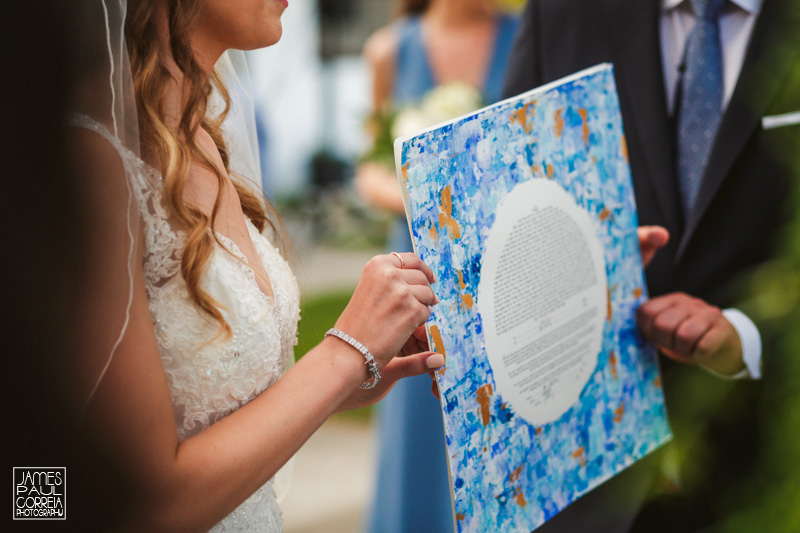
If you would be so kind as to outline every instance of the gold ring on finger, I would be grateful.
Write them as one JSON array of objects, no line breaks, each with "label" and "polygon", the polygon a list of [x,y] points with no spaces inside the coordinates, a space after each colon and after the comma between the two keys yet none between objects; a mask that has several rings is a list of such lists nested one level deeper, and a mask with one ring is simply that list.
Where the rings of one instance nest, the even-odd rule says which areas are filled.
[{"label": "gold ring on finger", "polygon": [[391,255],[393,255],[399,259],[400,263],[400,267],[401,269],[405,269],[405,263],[402,257],[399,253],[395,252],[391,252]]}]

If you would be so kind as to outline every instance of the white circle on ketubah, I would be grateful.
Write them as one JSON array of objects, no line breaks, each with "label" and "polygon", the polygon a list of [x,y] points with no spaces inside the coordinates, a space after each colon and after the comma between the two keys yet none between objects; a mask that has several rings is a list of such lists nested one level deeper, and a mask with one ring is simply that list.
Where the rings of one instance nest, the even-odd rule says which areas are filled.
[{"label": "white circle on ketubah", "polygon": [[589,214],[556,182],[546,179],[534,179],[517,184],[497,208],[495,221],[485,242],[476,304],[482,320],[486,354],[493,373],[498,393],[528,423],[539,426],[558,419],[575,404],[596,367],[601,348],[608,303],[607,280],[603,249]]}]

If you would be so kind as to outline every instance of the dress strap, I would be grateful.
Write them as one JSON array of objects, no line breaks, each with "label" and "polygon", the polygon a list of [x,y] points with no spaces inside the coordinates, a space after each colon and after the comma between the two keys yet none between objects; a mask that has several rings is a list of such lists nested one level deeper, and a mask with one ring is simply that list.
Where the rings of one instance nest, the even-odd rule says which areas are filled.
[{"label": "dress strap", "polygon": [[122,153],[126,151],[119,139],[110,132],[106,126],[98,122],[88,115],[76,113],[68,113],[66,121],[68,125],[89,130],[105,138],[109,143],[113,145],[118,152]]},{"label": "dress strap", "polygon": [[410,16],[399,20],[396,24],[398,40],[393,98],[395,105],[400,106],[409,104],[418,101],[422,96],[436,85],[435,79],[430,64],[428,53],[423,40],[420,16]]},{"label": "dress strap", "polygon": [[499,101],[502,97],[506,67],[508,63],[516,32],[518,25],[518,18],[510,14],[502,14],[498,18],[494,52],[484,84],[484,98],[487,104],[491,104]]}]

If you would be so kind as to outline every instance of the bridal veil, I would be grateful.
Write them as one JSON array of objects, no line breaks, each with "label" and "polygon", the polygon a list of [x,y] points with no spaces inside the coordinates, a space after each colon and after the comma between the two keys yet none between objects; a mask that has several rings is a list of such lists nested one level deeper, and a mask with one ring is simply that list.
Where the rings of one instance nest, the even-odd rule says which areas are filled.
[{"label": "bridal veil", "polygon": [[[81,318],[76,324],[76,337],[81,346],[76,363],[77,372],[72,376],[83,414],[97,390],[128,327],[133,293],[133,282],[139,254],[139,214],[124,159],[101,137],[75,127],[68,137],[68,159],[85,201],[83,226],[88,237],[85,252],[85,271],[78,282],[81,288],[81,301],[76,302],[76,314]],[[67,69],[73,81],[67,96],[66,127],[79,126],[86,121],[104,126],[123,148],[135,156],[139,156],[139,136],[134,91],[124,34],[124,26],[127,4],[126,0],[74,0],[61,5],[67,22],[66,39],[70,45],[67,54]]]},{"label": "bridal veil", "polygon": [[[83,351],[85,360],[80,362],[84,371],[85,392],[82,410],[86,409],[100,384],[128,327],[136,266],[141,261],[139,208],[131,181],[131,169],[126,161],[140,156],[139,127],[134,89],[125,37],[125,21],[129,2],[125,0],[74,0],[68,3],[68,40],[71,44],[67,66],[75,82],[68,98],[68,124],[78,126],[85,120],[101,125],[118,141],[126,156],[115,164],[97,154],[94,147],[79,143],[70,147],[73,159],[79,160],[85,175],[102,174],[106,183],[85,185],[103,191],[104,212],[112,214],[104,219],[89,215],[90,232],[97,235],[88,250],[90,264],[98,275],[96,279],[87,280],[87,299],[83,304],[88,323],[82,336],[90,349]],[[231,172],[261,195],[260,165],[252,99],[246,63],[242,51],[228,51],[215,66],[216,74],[229,91],[230,107],[222,128],[230,153]],[[218,94],[211,94],[209,113],[216,114],[222,110],[223,100]],[[93,143],[105,143],[101,137],[94,136]],[[131,0],[131,2],[146,2],[151,0]]]}]

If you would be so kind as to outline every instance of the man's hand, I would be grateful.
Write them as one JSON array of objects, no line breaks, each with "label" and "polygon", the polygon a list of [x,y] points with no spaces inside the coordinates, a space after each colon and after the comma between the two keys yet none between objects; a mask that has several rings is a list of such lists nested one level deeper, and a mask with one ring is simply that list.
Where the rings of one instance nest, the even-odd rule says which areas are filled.
[{"label": "man's hand", "polygon": [[646,267],[651,261],[658,249],[666,245],[669,239],[669,233],[665,228],[658,226],[639,226],[637,231],[643,264]]},{"label": "man's hand", "polygon": [[744,369],[743,350],[741,341],[736,330],[717,307],[683,293],[673,293],[649,300],[637,310],[637,319],[641,332],[667,357],[686,364],[700,364],[720,374],[732,376]]}]

